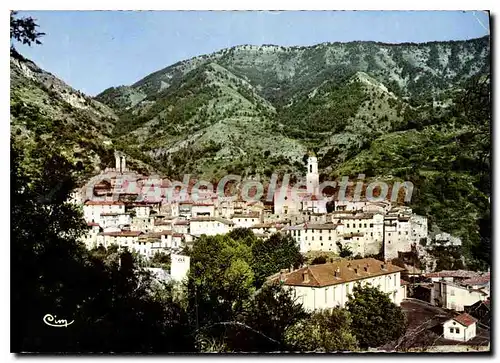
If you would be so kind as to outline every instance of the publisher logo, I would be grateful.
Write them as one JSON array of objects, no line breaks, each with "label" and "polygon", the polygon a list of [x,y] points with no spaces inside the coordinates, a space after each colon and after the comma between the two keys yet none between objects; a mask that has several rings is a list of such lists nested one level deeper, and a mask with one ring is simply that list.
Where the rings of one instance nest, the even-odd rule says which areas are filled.
[{"label": "publisher logo", "polygon": [[56,316],[54,316],[50,314],[46,314],[43,318],[44,323],[52,327],[67,327],[73,323],[74,321],[69,322],[65,319],[56,319]]}]

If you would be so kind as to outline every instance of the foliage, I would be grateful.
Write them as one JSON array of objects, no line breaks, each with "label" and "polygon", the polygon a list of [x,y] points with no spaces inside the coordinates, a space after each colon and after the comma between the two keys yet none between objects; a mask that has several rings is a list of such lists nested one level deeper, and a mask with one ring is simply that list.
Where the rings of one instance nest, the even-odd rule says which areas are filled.
[{"label": "foliage", "polygon": [[249,263],[252,259],[251,248],[243,243],[235,241],[228,236],[216,235],[218,236],[202,236],[194,246],[190,253],[191,261],[188,284],[188,302],[190,314],[193,318],[192,324],[197,327],[224,321],[231,321],[243,308],[243,302],[252,295],[252,285],[254,281],[254,275]]},{"label": "foliage", "polygon": [[336,244],[338,248],[339,254],[339,256],[344,258],[353,256],[353,253],[351,247],[348,245],[342,245],[342,244],[339,240]]},{"label": "foliage", "polygon": [[[14,11],[11,11],[10,18],[10,37],[11,41],[15,41],[31,46],[32,43],[37,44],[41,44],[41,41],[39,40],[45,33],[36,31],[38,26],[32,17],[28,17],[16,18],[18,12]],[[13,45],[11,43],[11,55],[18,55]]]},{"label": "foliage", "polygon": [[[77,240],[86,228],[80,213],[67,199],[74,182],[70,176],[73,167],[58,151],[47,147],[40,150],[39,169],[26,168],[24,151],[14,144],[11,148],[11,249],[12,257],[11,304],[15,318],[12,323],[12,350],[18,352],[22,351],[43,352],[75,352],[90,351],[111,352],[192,351],[192,341],[188,334],[186,316],[177,304],[154,291],[149,275],[136,268],[132,255],[127,252],[119,254],[112,250],[89,252]],[[57,329],[47,326],[42,319],[47,313],[74,323],[63,329]]]},{"label": "foliage", "polygon": [[152,267],[159,267],[163,268],[167,270],[170,269],[171,263],[171,259],[170,255],[166,253],[156,252],[154,256],[152,257],[150,262]]},{"label": "foliage", "polygon": [[349,299],[346,305],[352,319],[351,328],[359,343],[360,347],[365,348],[371,347],[375,348],[397,339],[403,334],[406,328],[406,318],[401,308],[397,306],[390,300],[388,296],[375,287],[369,286],[362,287],[358,284],[353,289],[353,294],[349,295]]},{"label": "foliage", "polygon": [[321,264],[325,264],[327,261],[327,257],[323,255],[321,255],[316,257],[311,261],[311,265]]},{"label": "foliage", "polygon": [[353,351],[357,349],[357,341],[350,328],[351,323],[351,318],[348,311],[338,307],[328,310],[322,310],[313,312],[311,316],[296,323],[286,330],[286,341],[290,348],[295,351],[309,352],[313,351],[326,352]]},{"label": "foliage", "polygon": [[252,246],[252,252],[254,260],[255,286],[260,287],[267,277],[282,269],[289,268],[292,266],[297,267],[303,263],[303,257],[300,253],[298,245],[292,237],[288,235],[284,235],[279,233],[275,233],[265,240],[257,239]]},{"label": "foliage", "polygon": [[[307,316],[301,305],[296,302],[290,291],[283,288],[277,283],[266,284],[251,297],[245,304],[245,308],[240,315],[236,318],[237,324],[223,325],[224,331],[218,334],[219,340],[226,347],[232,351],[261,352],[278,351],[282,351],[287,349],[284,339],[284,334],[286,329]],[[216,332],[215,327],[211,327],[212,335]]]}]

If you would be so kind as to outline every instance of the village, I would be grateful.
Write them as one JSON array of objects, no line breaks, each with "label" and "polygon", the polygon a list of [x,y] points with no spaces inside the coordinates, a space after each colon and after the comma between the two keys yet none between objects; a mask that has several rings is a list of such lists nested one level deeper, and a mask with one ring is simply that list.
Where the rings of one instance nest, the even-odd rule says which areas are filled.
[{"label": "village", "polygon": [[[123,183],[124,179],[140,186],[163,186],[161,177],[141,175],[126,168],[126,155],[115,153],[116,167],[107,169],[94,178],[92,185],[84,185],[73,193],[72,201],[81,206],[89,229],[83,240],[88,249],[115,245],[136,252],[145,262],[159,253],[171,255],[171,271],[164,273],[170,281],[182,282],[189,272],[189,257],[182,254],[186,248],[191,248],[202,235],[211,236],[228,233],[237,228],[249,228],[257,238],[265,239],[278,232],[294,238],[302,254],[323,253],[330,258],[324,264],[305,264],[299,268],[276,271],[268,280],[278,281],[290,290],[306,310],[326,309],[338,306],[343,307],[355,284],[378,286],[397,305],[410,312],[410,326],[418,327],[427,324],[426,332],[436,337],[435,349],[451,345],[460,350],[486,350],[489,344],[490,310],[490,274],[471,271],[435,271],[426,267],[397,263],[406,254],[416,253],[424,256],[429,237],[427,217],[415,214],[409,207],[386,200],[333,200],[329,198],[317,198],[319,185],[318,162],[314,155],[310,155],[307,162],[306,189],[294,194],[289,186],[276,189],[271,203],[259,200],[247,201],[241,198],[224,198],[208,192],[202,197],[185,194],[178,198],[162,194],[157,198],[141,199],[138,192],[131,193]],[[461,244],[459,240],[447,234],[433,236],[451,245]],[[345,249],[349,250],[352,258],[340,258],[339,253]]]}]

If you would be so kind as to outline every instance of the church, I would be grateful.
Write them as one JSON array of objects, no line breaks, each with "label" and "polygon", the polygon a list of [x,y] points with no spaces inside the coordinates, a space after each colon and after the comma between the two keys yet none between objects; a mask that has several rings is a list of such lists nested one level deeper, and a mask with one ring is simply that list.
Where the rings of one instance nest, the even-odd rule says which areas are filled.
[{"label": "church", "polygon": [[305,186],[300,184],[293,186],[287,185],[283,185],[275,191],[274,198],[274,213],[285,216],[301,214],[323,214],[327,212],[326,208],[327,198],[320,194],[319,182],[318,161],[316,156],[310,152],[307,164],[307,170]]}]

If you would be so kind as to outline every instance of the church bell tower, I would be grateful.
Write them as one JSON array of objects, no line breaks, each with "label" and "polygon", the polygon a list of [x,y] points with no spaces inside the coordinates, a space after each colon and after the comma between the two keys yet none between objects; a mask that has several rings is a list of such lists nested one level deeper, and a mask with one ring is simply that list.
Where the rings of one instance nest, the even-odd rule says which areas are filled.
[{"label": "church bell tower", "polygon": [[306,181],[307,179],[307,192],[314,195],[318,196],[319,192],[319,181],[318,164],[316,156],[312,153],[309,154],[307,169],[308,167]]}]

